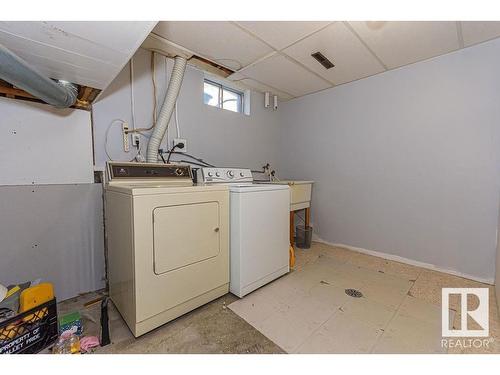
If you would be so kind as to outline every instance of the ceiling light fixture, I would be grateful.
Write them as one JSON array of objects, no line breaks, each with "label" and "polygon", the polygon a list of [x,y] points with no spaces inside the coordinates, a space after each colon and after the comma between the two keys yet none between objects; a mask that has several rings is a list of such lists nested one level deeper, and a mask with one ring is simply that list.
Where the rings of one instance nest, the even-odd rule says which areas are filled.
[{"label": "ceiling light fixture", "polygon": [[332,62],[321,53],[320,52],[316,52],[310,55],[318,61],[321,65],[327,69],[329,69],[335,66]]}]

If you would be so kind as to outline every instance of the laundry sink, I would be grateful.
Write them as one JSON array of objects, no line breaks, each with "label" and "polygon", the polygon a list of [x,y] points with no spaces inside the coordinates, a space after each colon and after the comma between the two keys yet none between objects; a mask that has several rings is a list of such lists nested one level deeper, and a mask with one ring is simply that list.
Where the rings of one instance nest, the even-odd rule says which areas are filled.
[{"label": "laundry sink", "polygon": [[258,183],[271,184],[285,184],[289,185],[290,189],[290,211],[294,211],[310,207],[312,187],[314,181],[294,180],[282,180],[278,181],[271,181],[273,182],[264,181]]}]

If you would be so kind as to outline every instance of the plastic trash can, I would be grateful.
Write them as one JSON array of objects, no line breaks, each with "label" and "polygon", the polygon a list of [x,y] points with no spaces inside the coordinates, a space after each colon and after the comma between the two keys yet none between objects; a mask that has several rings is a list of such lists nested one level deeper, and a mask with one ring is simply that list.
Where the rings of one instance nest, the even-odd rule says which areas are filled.
[{"label": "plastic trash can", "polygon": [[309,226],[298,225],[296,228],[296,246],[303,249],[309,249],[311,246],[312,234],[313,228]]}]

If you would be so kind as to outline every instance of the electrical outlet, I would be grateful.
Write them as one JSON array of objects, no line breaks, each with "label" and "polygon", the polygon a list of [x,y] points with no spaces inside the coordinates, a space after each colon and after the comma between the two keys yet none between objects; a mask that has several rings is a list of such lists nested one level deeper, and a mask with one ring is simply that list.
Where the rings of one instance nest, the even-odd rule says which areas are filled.
[{"label": "electrical outlet", "polygon": [[140,148],[140,135],[138,134],[133,134],[132,137],[133,146],[139,148]]},{"label": "electrical outlet", "polygon": [[178,138],[174,138],[173,142],[173,146],[178,145],[176,144],[183,143],[184,145],[184,147],[182,148],[177,147],[175,150],[177,152],[186,153],[187,151],[187,140],[185,139]]},{"label": "electrical outlet", "polygon": [[129,128],[128,123],[124,122],[122,124],[122,130],[123,144],[123,148],[125,152],[129,152],[130,151],[129,136],[128,132]]}]

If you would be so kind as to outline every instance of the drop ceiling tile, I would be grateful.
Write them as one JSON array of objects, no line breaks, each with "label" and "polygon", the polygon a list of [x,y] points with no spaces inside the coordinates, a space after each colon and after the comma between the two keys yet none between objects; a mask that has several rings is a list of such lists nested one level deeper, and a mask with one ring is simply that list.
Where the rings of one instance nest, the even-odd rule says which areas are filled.
[{"label": "drop ceiling tile", "polygon": [[216,62],[233,70],[238,70],[244,67],[271,52],[271,48],[230,22],[220,21],[191,22],[183,21],[163,21],[159,23],[152,32],[170,41],[180,45],[203,57]]},{"label": "drop ceiling tile", "polygon": [[34,21],[22,22],[0,22],[0,43],[12,50],[40,71],[52,78],[67,80],[71,82],[100,89],[104,89],[118,74],[154,26],[154,22],[83,22],[78,21],[66,22],[42,22]]},{"label": "drop ceiling tile", "polygon": [[37,53],[43,55],[49,53],[46,51],[58,49],[58,54],[57,59],[62,54],[70,55],[85,60],[96,60],[110,64],[120,66],[128,57],[127,53],[120,52],[68,33],[64,30],[53,27],[44,22],[36,22],[22,21],[20,22],[0,22],[0,42],[5,43],[13,43],[31,53]]},{"label": "drop ceiling tile", "polygon": [[77,65],[68,62],[63,59],[59,60],[52,57],[49,58],[42,55],[33,54],[28,51],[15,48],[10,48],[10,50],[26,61],[31,65],[36,67],[40,71],[50,72],[47,76],[54,79],[60,79],[99,89],[103,89],[105,84],[109,79],[109,77],[114,75],[116,68],[102,63],[94,62],[90,65],[84,66],[83,64]]},{"label": "drop ceiling tile", "polygon": [[[385,70],[381,64],[360,41],[342,22],[337,22],[324,29],[287,48],[282,52],[292,57],[324,78],[338,85],[375,74]],[[328,69],[325,68],[310,55],[318,51],[334,63],[335,67]]]},{"label": "drop ceiling tile", "polygon": [[82,40],[90,41],[98,45],[103,46],[116,51],[120,51],[128,55],[134,54],[140,44],[144,39],[144,35],[148,34],[158,22],[116,21],[49,21],[43,23],[54,30],[58,30],[66,34],[72,34]]},{"label": "drop ceiling tile", "polygon": [[262,61],[249,67],[242,72],[245,76],[259,81],[295,96],[301,96],[333,86],[292,61],[280,54],[275,54]]},{"label": "drop ceiling tile", "polygon": [[[14,35],[8,34],[0,30],[0,43],[15,53],[38,70],[42,72],[50,72],[49,76],[50,78],[66,80],[75,83],[92,87],[99,89],[104,89],[107,85],[119,72],[121,68],[114,65],[97,60],[62,49],[37,42]],[[127,62],[127,56],[123,56],[123,61]]]},{"label": "drop ceiling tile", "polygon": [[459,48],[456,23],[451,21],[426,21],[388,22],[383,21],[369,22],[348,22],[364,41],[389,68],[394,68],[450,52]]},{"label": "drop ceiling tile", "polygon": [[236,22],[241,26],[268,43],[276,49],[280,50],[290,45],[300,39],[316,31],[329,24],[330,22],[291,21],[290,21],[247,21],[243,22]]},{"label": "drop ceiling tile", "polygon": [[461,22],[463,39],[465,47],[495,38],[500,37],[500,22],[496,21],[468,21],[466,22]]},{"label": "drop ceiling tile", "polygon": [[268,92],[272,95],[277,95],[280,101],[285,101],[289,100],[293,98],[293,96],[289,94],[260,82],[257,81],[251,78],[246,77],[240,73],[235,73],[228,77],[228,79],[234,82],[240,83],[244,86],[255,91],[262,92]]}]

